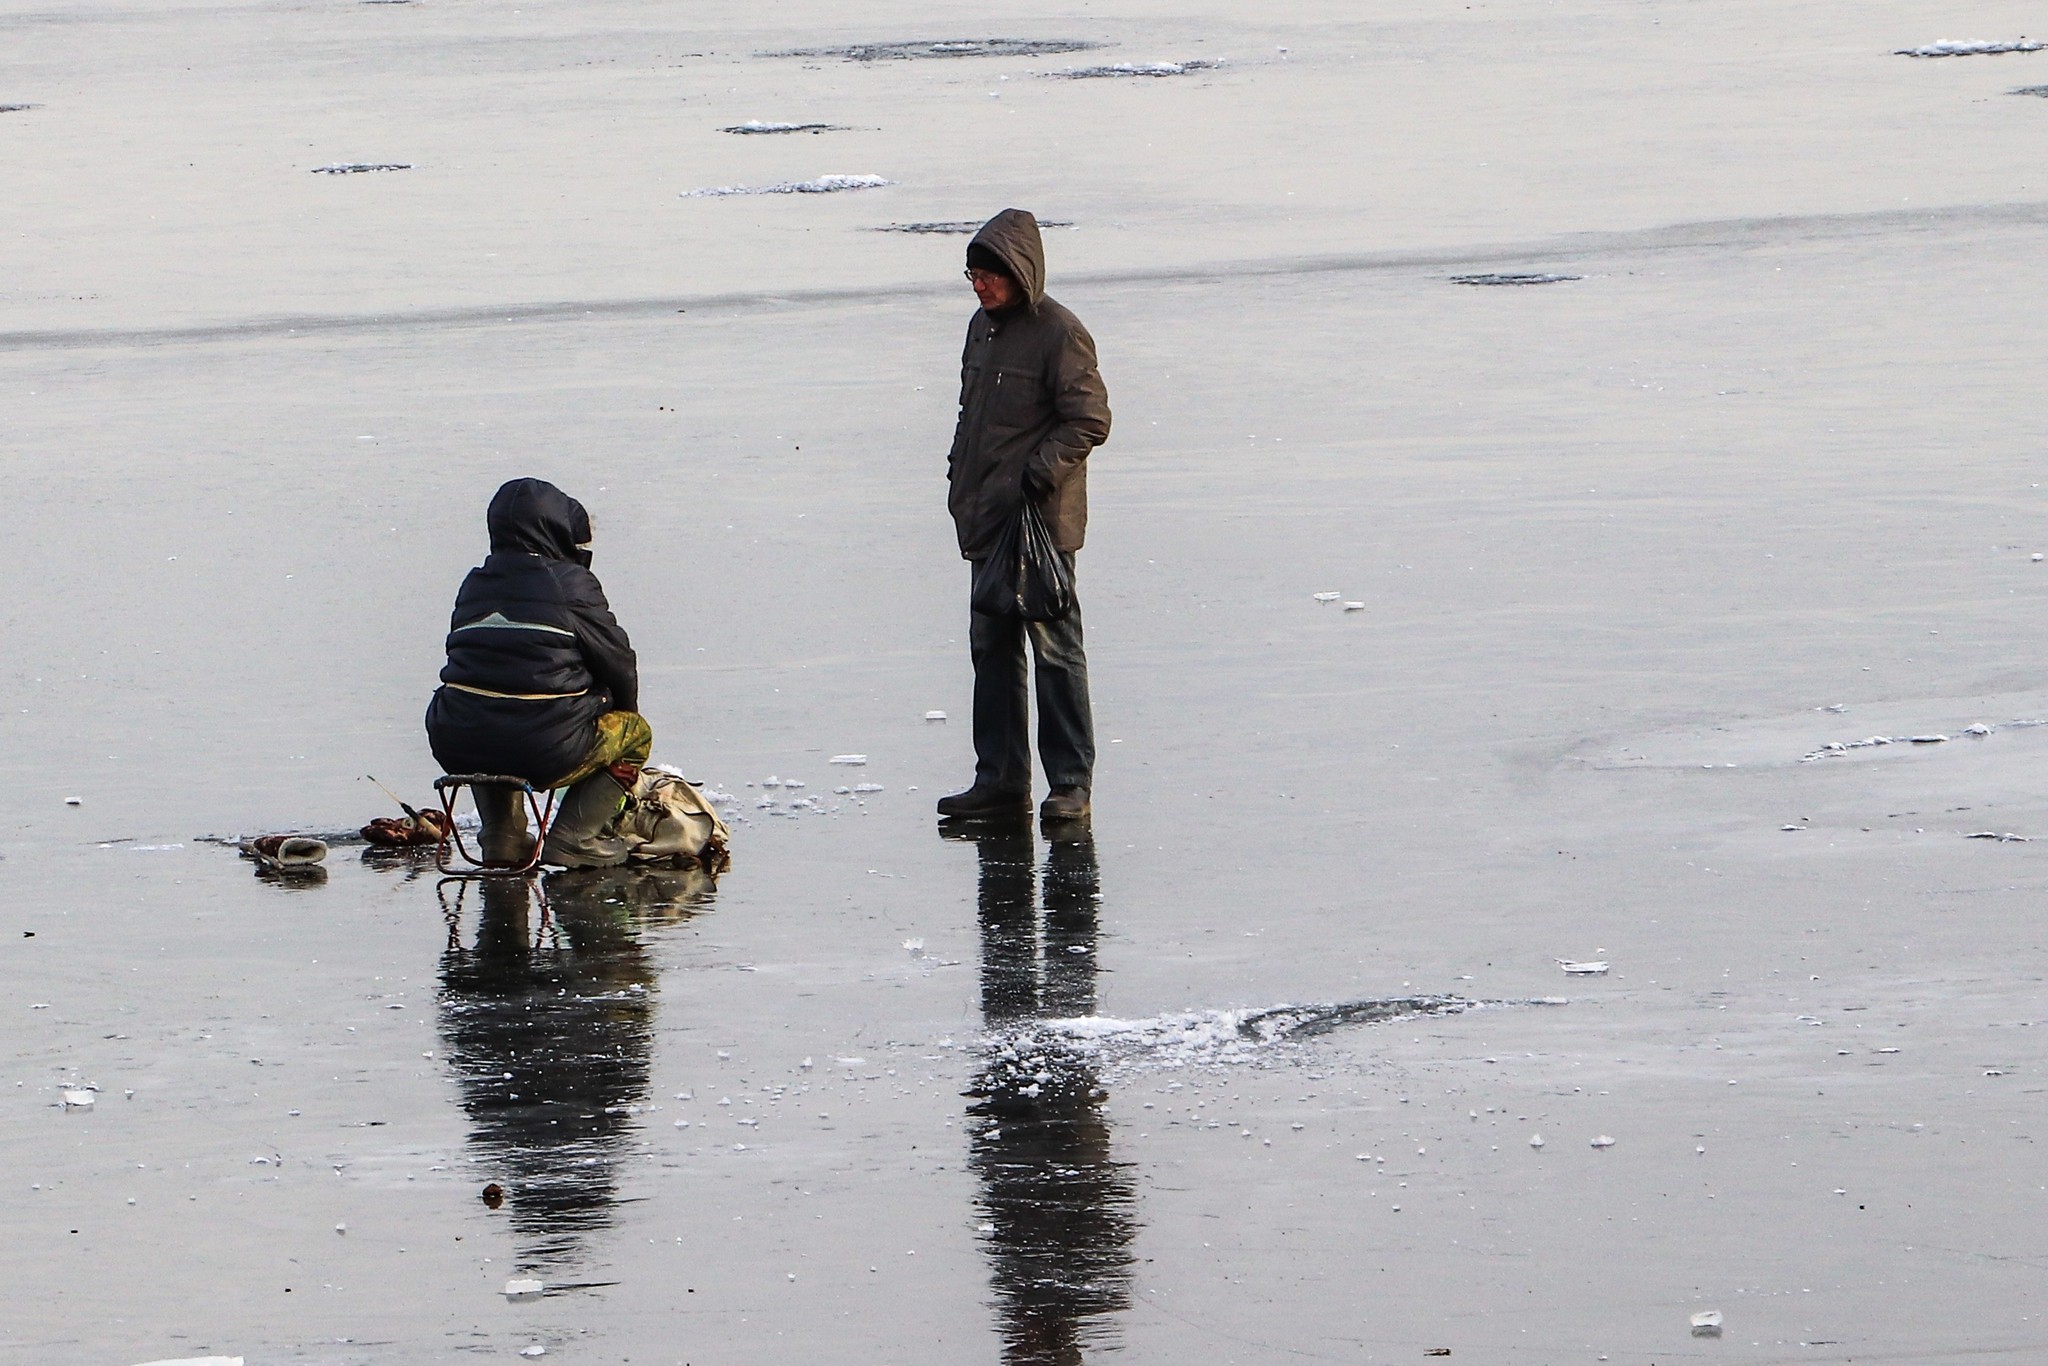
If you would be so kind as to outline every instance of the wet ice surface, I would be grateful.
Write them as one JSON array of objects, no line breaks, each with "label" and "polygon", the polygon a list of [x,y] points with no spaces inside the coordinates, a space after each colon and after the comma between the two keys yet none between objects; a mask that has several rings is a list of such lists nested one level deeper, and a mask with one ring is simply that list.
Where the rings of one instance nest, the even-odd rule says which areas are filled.
[{"label": "wet ice surface", "polygon": [[1035,39],[990,38],[929,41],[903,41],[792,49],[760,54],[771,57],[836,57],[859,62],[878,62],[923,59],[946,59],[1051,55],[1090,50],[1103,45],[1097,42],[1075,39]]},{"label": "wet ice surface", "polygon": [[[478,1360],[1010,1362],[1572,1361],[2039,1358],[2039,851],[1970,834],[2048,831],[2039,695],[2039,239],[2034,108],[1918,87],[2011,72],[1885,59],[1893,37],[1846,4],[1665,11],[1666,39],[1569,4],[1478,24],[1414,7],[1395,26],[1090,16],[1131,52],[1295,49],[1239,81],[1039,81],[1022,61],[757,64],[740,53],[863,37],[812,11],[699,32],[596,0],[569,26],[529,9],[509,36],[429,5],[436,34],[396,56],[363,46],[352,7],[206,7],[13,22],[8,48],[53,71],[85,139],[10,141],[8,201],[38,235],[11,263],[0,363],[16,557],[47,590],[15,594],[0,709],[0,998],[13,1002],[0,1114],[7,1364],[219,1356],[383,1366]],[[674,190],[812,174],[714,127],[773,109],[820,109],[872,128],[904,219],[973,219],[1033,195],[1089,229],[1049,238],[1052,288],[1095,332],[1119,416],[1096,468],[1083,580],[1102,745],[1092,845],[1024,830],[948,839],[929,804],[968,776],[964,585],[939,498],[965,297],[952,246],[864,233],[868,200],[734,200],[700,216]],[[541,883],[548,902],[443,901],[429,867],[335,843],[318,886],[271,881],[197,832],[349,831],[384,809],[355,775],[430,783],[418,726],[455,582],[482,555],[481,497],[510,471],[552,474],[594,504],[599,571],[642,656],[658,750],[753,816],[718,887]],[[365,107],[413,109],[455,191],[429,211],[303,179],[308,131]],[[1571,1005],[1418,1013],[1260,1042],[1237,1027],[1276,1002],[1527,1001],[1569,986]],[[1446,274],[1560,267],[1601,287],[1454,298]],[[1143,1040],[1174,1021],[1217,1046],[1194,1066]],[[1820,744],[1946,734],[1801,765]],[[1361,79],[1406,117],[1358,119]],[[1747,81],[1673,79],[1674,61]]]},{"label": "wet ice surface", "polygon": [[344,175],[400,171],[412,169],[410,163],[334,163],[311,168],[313,173],[331,175]]}]

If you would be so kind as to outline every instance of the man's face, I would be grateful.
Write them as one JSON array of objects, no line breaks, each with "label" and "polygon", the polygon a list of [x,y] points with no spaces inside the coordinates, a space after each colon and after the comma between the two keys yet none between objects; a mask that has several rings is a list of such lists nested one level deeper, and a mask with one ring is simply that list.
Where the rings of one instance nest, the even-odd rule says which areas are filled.
[{"label": "man's face", "polygon": [[981,306],[986,311],[995,312],[1013,305],[1020,298],[1020,290],[1015,281],[1003,273],[970,268],[965,272]]}]

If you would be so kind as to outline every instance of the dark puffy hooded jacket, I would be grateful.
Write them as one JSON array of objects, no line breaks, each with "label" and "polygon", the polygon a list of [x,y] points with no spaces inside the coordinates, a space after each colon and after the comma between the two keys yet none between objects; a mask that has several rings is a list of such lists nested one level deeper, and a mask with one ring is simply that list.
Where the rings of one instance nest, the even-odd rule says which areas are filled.
[{"label": "dark puffy hooded jacket", "polygon": [[1086,457],[1109,435],[1111,416],[1091,334],[1072,313],[1045,294],[1044,249],[1036,220],[1028,211],[1006,208],[980,229],[970,250],[992,254],[1023,290],[1024,301],[993,315],[978,309],[969,324],[963,355],[959,419],[949,459],[949,504],[964,559],[982,559],[1022,503],[1027,467],[1051,490],[1037,502],[1060,550],[1081,549],[1087,522]]},{"label": "dark puffy hooded jacket", "polygon": [[500,487],[486,515],[492,553],[466,577],[458,593],[446,642],[447,662],[425,718],[433,755],[447,773],[497,773],[518,776],[538,786],[550,785],[582,764],[597,738],[594,722],[608,710],[637,711],[637,657],[589,566],[590,519],[582,505],[545,480],[518,478]]}]

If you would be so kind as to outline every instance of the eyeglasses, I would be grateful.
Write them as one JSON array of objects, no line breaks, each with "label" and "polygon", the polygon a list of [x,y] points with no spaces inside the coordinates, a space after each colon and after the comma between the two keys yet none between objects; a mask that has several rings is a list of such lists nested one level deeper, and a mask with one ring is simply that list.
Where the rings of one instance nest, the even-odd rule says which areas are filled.
[{"label": "eyeglasses", "polygon": [[1007,278],[998,272],[970,268],[963,271],[963,277],[969,281],[975,283],[993,282]]}]

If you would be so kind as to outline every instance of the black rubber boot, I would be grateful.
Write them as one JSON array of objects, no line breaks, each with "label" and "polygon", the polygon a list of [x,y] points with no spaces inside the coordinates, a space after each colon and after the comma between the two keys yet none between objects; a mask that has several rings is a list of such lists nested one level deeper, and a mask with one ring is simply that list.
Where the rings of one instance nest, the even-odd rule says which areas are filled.
[{"label": "black rubber boot", "polygon": [[627,791],[605,770],[576,782],[563,795],[544,842],[542,863],[569,868],[598,868],[619,866],[627,862],[628,846],[623,840],[603,832],[624,805]]},{"label": "black rubber boot", "polygon": [[479,855],[486,864],[514,867],[525,864],[532,852],[533,842],[528,830],[525,798],[523,793],[510,787],[480,784],[472,786],[471,791],[481,823],[478,845]]}]

